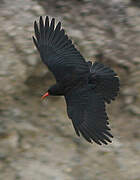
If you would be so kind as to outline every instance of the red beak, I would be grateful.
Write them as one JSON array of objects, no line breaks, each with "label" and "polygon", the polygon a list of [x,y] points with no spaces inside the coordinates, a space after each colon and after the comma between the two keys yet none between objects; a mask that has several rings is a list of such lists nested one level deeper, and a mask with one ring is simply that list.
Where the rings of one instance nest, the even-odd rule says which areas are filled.
[{"label": "red beak", "polygon": [[41,98],[42,100],[46,97],[50,95],[49,94],[48,92],[44,94]]}]

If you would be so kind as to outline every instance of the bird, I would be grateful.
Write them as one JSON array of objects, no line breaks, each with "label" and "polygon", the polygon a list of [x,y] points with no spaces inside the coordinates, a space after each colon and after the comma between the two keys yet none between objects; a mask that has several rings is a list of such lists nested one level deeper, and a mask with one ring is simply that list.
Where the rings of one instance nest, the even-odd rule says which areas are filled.
[{"label": "bird", "polygon": [[118,76],[114,70],[107,66],[96,60],[94,63],[90,61],[86,61],[79,51],[77,50],[72,41],[68,36],[62,26],[60,20],[57,24],[55,18],[51,18],[47,15],[44,20],[41,15],[39,20],[34,22],[34,32],[33,41],[38,51],[43,62],[53,74],[56,80],[56,83],[50,87],[47,91],[42,97],[43,99],[50,95],[55,96],[64,96],[66,102],[67,112],[68,116],[71,120],[77,136],[81,136],[90,143],[95,143],[99,145],[105,144],[106,145],[112,142],[113,135],[112,135],[108,116],[106,112],[106,103],[109,104],[114,100],[115,100],[118,94],[120,85]]}]

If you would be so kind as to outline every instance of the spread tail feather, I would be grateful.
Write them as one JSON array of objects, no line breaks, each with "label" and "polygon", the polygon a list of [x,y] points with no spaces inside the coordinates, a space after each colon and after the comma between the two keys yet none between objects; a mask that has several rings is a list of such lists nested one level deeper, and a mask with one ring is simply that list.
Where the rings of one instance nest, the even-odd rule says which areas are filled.
[{"label": "spread tail feather", "polygon": [[115,100],[116,95],[117,96],[119,89],[120,84],[119,83],[119,79],[116,73],[110,68],[98,62],[95,62],[92,66],[92,64],[88,62],[89,68],[90,66],[90,70],[89,83],[91,84],[95,84],[95,92],[103,97],[106,102],[109,103],[112,101],[110,100]]}]

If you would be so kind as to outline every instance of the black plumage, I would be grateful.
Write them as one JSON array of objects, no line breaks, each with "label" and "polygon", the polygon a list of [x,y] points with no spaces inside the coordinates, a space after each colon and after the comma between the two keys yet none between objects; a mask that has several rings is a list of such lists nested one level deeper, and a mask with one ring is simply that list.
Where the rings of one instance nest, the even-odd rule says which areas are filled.
[{"label": "black plumage", "polygon": [[65,98],[67,106],[67,112],[69,117],[72,121],[75,131],[78,136],[82,135],[88,142],[92,143],[93,141],[100,145],[102,144],[106,144],[111,141],[112,135],[110,131],[108,119],[105,108],[105,102],[109,103],[114,100],[118,93],[119,89],[119,79],[114,71],[110,68],[98,62],[91,63],[90,61],[86,62],[82,55],[80,53],[74,46],[72,42],[65,33],[65,31],[61,28],[61,24],[62,23],[58,22],[55,28],[55,19],[53,18],[49,24],[49,17],[47,16],[44,24],[42,17],[40,17],[39,26],[35,20],[34,26],[35,34],[33,38],[34,43],[38,50],[40,54],[42,60],[47,66],[54,75],[56,79],[56,84],[50,87],[47,92],[43,97],[50,95],[63,95]]}]

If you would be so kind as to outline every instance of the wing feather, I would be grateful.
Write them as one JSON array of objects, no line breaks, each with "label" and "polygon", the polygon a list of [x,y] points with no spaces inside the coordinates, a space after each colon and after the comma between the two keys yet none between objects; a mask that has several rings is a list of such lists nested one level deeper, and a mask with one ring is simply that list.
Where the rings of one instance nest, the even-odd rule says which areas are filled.
[{"label": "wing feather", "polygon": [[[71,79],[72,76],[76,82],[77,81],[79,80],[79,74],[81,78],[82,75],[84,79],[87,79],[89,72],[89,68],[85,60],[80,53],[74,46],[71,41],[65,33],[65,32],[61,27],[61,22],[58,22],[58,23],[55,28],[55,20],[53,17],[52,19],[50,23],[49,24],[49,20],[48,16],[47,16],[44,24],[42,16],[41,18],[40,16],[39,25],[38,27],[36,20],[34,26],[35,33],[35,37],[33,37],[33,41],[38,50],[39,50],[42,60],[48,67],[53,73],[57,81],[59,82],[63,81],[64,84],[64,75],[67,79],[65,77],[65,81],[67,81]],[[79,72],[79,67],[82,67],[80,71]]]},{"label": "wing feather", "polygon": [[[37,41],[39,41],[40,37],[40,35],[37,23],[35,20],[34,26],[35,34]],[[35,39],[35,38],[34,37],[34,39]]]},{"label": "wing feather", "polygon": [[90,87],[86,86],[84,87],[79,88],[81,89],[76,89],[76,90],[65,96],[67,106],[67,110],[69,118],[72,119],[72,122],[76,131],[76,133],[79,137],[80,133],[88,142],[92,143],[93,141],[100,145],[103,144],[107,144],[112,142],[110,138],[113,138],[112,134],[110,133],[110,129],[108,125],[108,118],[105,110],[105,106],[104,99],[100,96],[95,93]]}]

